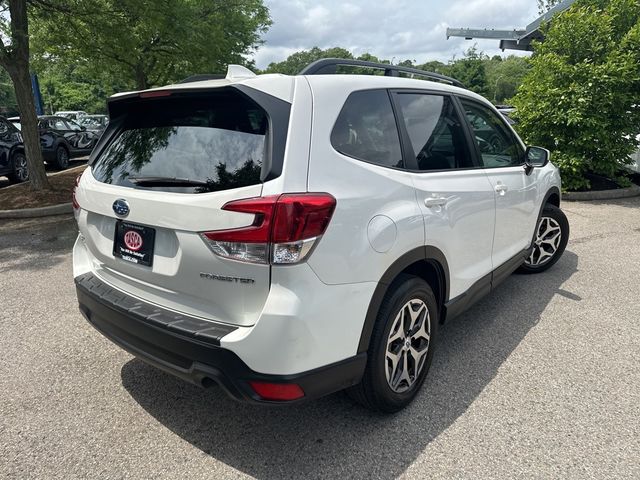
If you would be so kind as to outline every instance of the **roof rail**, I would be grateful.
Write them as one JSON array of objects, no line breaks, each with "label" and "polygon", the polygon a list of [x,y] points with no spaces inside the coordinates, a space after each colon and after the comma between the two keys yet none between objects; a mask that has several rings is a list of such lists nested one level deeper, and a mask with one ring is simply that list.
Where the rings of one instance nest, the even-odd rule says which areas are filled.
[{"label": "roof rail", "polygon": [[346,66],[361,67],[384,70],[384,75],[398,77],[400,72],[407,73],[412,75],[425,77],[429,79],[453,85],[461,88],[465,88],[463,84],[456,79],[436,73],[409,67],[365,61],[361,60],[332,58],[324,58],[316,61],[308,65],[298,73],[301,75],[336,74],[337,66]]}]

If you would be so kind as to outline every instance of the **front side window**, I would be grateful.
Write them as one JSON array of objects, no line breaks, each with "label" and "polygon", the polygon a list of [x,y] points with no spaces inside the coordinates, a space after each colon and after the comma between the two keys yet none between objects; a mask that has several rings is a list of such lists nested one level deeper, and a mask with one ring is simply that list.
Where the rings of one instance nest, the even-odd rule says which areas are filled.
[{"label": "front side window", "polygon": [[400,111],[416,160],[418,169],[422,171],[455,169],[460,168],[470,168],[474,166],[468,147],[463,127],[451,98],[447,96],[417,93],[398,93],[396,98]]},{"label": "front side window", "polygon": [[331,134],[331,143],[336,150],[345,155],[371,163],[387,167],[402,168],[403,164],[399,136],[390,100],[386,90],[356,91],[349,96],[340,113]]},{"label": "front side window", "polygon": [[93,176],[101,182],[135,188],[149,188],[180,193],[204,193],[260,184],[261,166],[265,157],[269,126],[267,114],[260,106],[236,92],[227,91],[202,95],[188,95],[165,99],[140,101],[131,106],[125,116],[121,130],[100,155],[92,167]]},{"label": "front side window", "polygon": [[461,99],[467,118],[471,126],[475,140],[481,154],[482,163],[485,168],[492,168],[516,166],[522,165],[524,161],[524,150],[513,134],[506,126],[503,120],[496,114],[488,108],[477,103]]}]

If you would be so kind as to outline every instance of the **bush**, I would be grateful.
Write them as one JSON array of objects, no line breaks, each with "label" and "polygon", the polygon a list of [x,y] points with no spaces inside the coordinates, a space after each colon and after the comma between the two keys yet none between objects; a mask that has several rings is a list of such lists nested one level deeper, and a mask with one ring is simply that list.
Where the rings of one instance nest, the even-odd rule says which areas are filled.
[{"label": "bush", "polygon": [[640,131],[640,3],[636,0],[578,0],[569,10],[554,18],[547,27],[545,41],[536,45],[534,54],[530,60],[531,66],[514,100],[519,121],[519,131],[528,143],[546,147],[554,153],[553,161],[561,170],[564,188],[570,190],[590,187],[584,174],[591,172],[614,179],[618,177],[621,164],[630,163],[630,155],[639,146],[636,137]]}]

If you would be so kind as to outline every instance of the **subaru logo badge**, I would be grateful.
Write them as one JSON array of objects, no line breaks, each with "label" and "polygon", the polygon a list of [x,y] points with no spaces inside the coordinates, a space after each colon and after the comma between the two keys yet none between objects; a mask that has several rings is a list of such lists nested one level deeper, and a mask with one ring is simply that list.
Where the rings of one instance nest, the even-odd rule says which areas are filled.
[{"label": "subaru logo badge", "polygon": [[123,199],[117,199],[113,204],[112,206],[113,210],[117,216],[122,217],[126,217],[129,213],[130,209],[127,201]]}]

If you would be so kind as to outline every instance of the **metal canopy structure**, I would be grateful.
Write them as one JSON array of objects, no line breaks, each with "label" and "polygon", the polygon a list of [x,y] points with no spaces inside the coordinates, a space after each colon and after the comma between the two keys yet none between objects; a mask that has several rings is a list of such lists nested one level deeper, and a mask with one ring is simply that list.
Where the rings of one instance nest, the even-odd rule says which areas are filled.
[{"label": "metal canopy structure", "polygon": [[475,39],[494,39],[499,40],[499,48],[503,50],[507,49],[528,51],[532,50],[531,44],[533,40],[543,40],[543,35],[539,27],[545,22],[551,19],[553,16],[566,10],[576,1],[574,0],[564,0],[528,25],[523,29],[504,30],[492,29],[456,28],[447,28],[446,34],[448,39],[451,37],[462,37],[468,40]]}]

